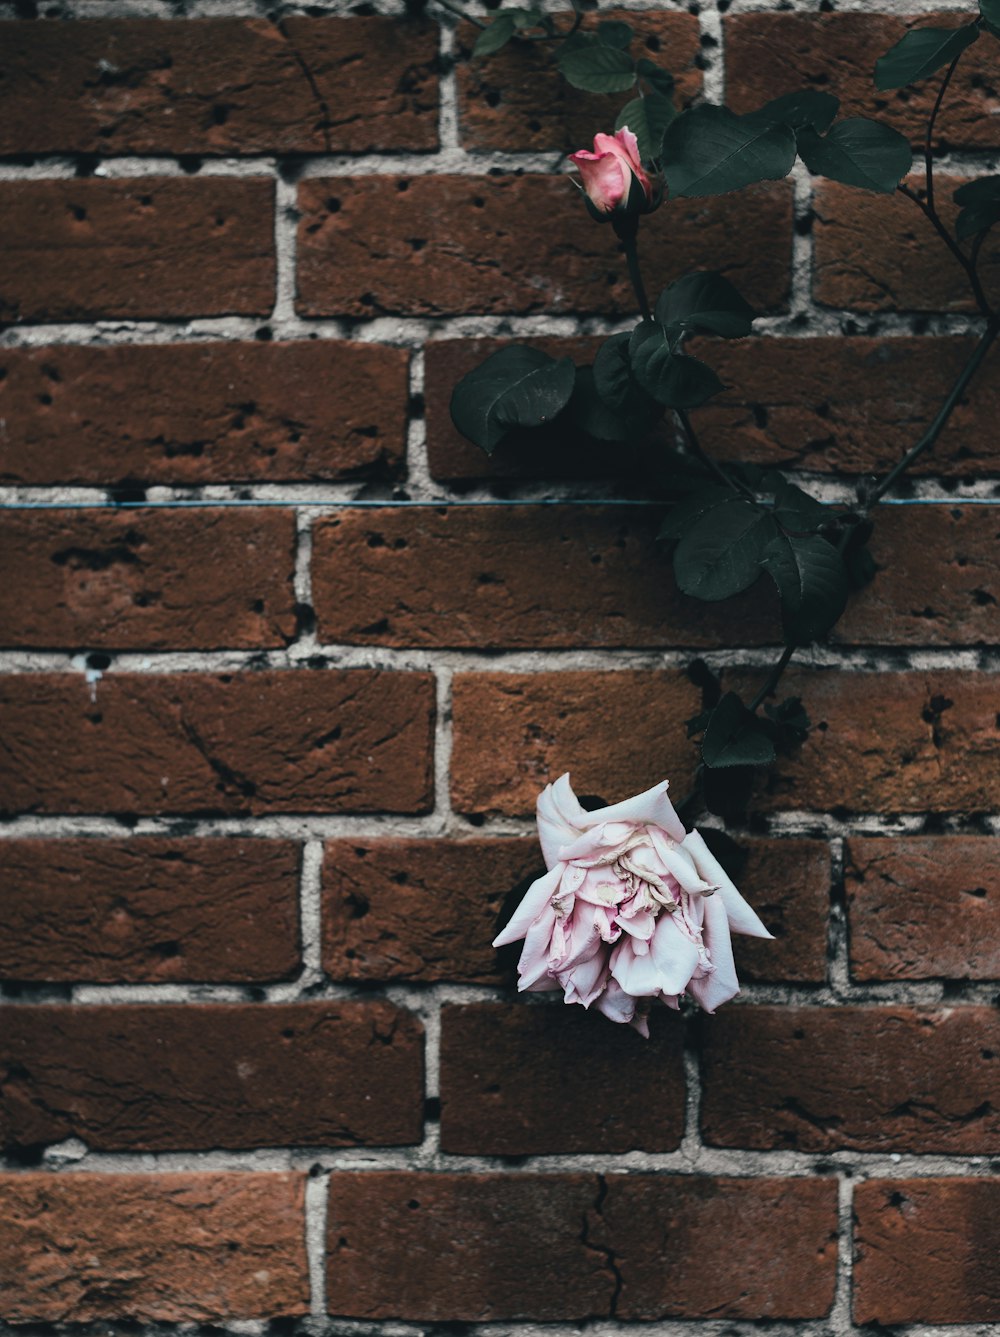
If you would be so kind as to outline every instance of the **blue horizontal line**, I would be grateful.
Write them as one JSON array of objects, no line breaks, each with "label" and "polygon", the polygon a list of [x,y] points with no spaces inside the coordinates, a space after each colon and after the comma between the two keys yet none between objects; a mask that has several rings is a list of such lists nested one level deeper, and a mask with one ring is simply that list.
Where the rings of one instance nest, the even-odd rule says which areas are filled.
[{"label": "blue horizontal line", "polygon": [[[608,506],[631,507],[661,507],[673,504],[662,500],[601,498],[549,499],[526,500],[506,499],[442,500],[364,500],[186,499],[159,501],[111,502],[16,502],[0,503],[0,510],[98,510],[121,511],[132,510],[237,507],[258,508],[272,506],[291,508],[316,507],[344,509],[428,508],[437,509],[454,509],[480,507]],[[972,497],[940,498],[883,498],[880,506],[909,506],[932,505],[955,507],[1000,505],[1000,496],[993,498]],[[827,501],[820,504],[834,506],[849,505],[839,501]]]}]

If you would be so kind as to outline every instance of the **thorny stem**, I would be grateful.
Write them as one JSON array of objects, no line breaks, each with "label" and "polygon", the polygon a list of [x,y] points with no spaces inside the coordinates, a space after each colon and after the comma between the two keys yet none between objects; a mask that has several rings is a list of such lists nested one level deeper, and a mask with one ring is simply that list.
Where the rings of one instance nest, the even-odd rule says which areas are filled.
[{"label": "thorny stem", "polygon": [[628,224],[616,229],[621,241],[626,258],[629,276],[643,320],[649,322],[652,318],[639,263],[637,241],[637,223],[630,220]]},{"label": "thorny stem", "polygon": [[941,83],[928,123],[925,137],[924,152],[927,203],[930,210],[934,211],[933,142],[933,134],[936,121],[946,92],[962,54],[961,51],[951,63]]},{"label": "thorny stem", "polygon": [[784,649],[780,658],[772,667],[767,679],[749,704],[748,709],[751,713],[755,713],[764,701],[775,689],[788,664],[793,656],[797,647],[793,645],[788,645]]},{"label": "thorny stem", "polygon": [[756,503],[756,497],[752,490],[728,474],[721,464],[706,452],[702,446],[686,410],[676,408],[675,412],[684,431],[689,447],[698,458],[720,481],[725,486],[741,492],[750,500]]}]

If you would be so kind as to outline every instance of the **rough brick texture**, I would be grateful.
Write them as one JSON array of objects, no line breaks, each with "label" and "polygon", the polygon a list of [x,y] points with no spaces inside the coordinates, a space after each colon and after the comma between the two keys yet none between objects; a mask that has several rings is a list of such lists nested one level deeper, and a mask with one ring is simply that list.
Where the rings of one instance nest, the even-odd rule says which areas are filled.
[{"label": "rough brick texture", "polygon": [[[831,1181],[733,1180],[674,1176],[516,1175],[382,1173],[375,1175],[332,1175],[327,1294],[332,1310],[357,1317],[484,1320],[525,1317],[553,1322],[614,1315],[625,1320],[673,1317],[820,1317],[832,1303],[836,1254],[836,1195]],[[705,1268],[705,1254],[714,1250],[714,1266]],[[663,1267],[664,1249],[672,1265]]]},{"label": "rough brick texture", "polygon": [[545,868],[535,839],[476,839],[451,842],[424,838],[376,840],[354,838],[327,842],[323,870],[324,969],[336,980],[407,980],[425,982],[451,980],[472,983],[495,983],[501,976],[495,951],[490,945],[498,930],[498,910],[512,887]]},{"label": "rough brick texture", "polygon": [[704,1021],[702,1028],[703,1079],[702,1130],[710,1144],[765,1149],[785,1147],[817,1152],[849,1147],[862,1151],[984,1153],[1000,1151],[1000,1114],[995,1106],[1000,1058],[1000,1023],[994,1010],[969,1006],[944,1009],[866,1008],[773,1008],[736,1006]]},{"label": "rough brick texture", "polygon": [[529,1155],[586,1152],[671,1151],[679,1146],[684,1131],[685,1097],[682,1020],[664,1009],[653,1018],[650,1041],[575,1008],[484,1003],[472,1006],[445,1008],[442,1017],[441,1081],[441,1145],[444,1152],[463,1154]]},{"label": "rough brick texture", "polygon": [[91,691],[81,675],[7,676],[0,684],[0,748],[7,760],[0,801],[2,811],[197,813],[424,811],[430,803],[433,682],[425,673],[325,672],[258,673],[239,676],[111,674]]},{"label": "rough brick texture", "polygon": [[[881,311],[968,312],[977,309],[963,270],[937,239],[932,227],[914,202],[899,195],[864,194],[831,182],[817,185],[814,204],[815,264],[814,297],[822,304],[865,312]],[[984,287],[996,299],[1000,290],[1000,245],[990,234],[982,250],[978,267]],[[952,191],[962,183],[958,178],[940,177],[936,179],[937,203],[943,221],[953,230],[958,209],[951,201]],[[913,190],[922,189],[922,178],[908,180]]]},{"label": "rough brick texture", "polygon": [[[409,177],[344,177],[306,180],[300,187],[298,310],[305,316],[335,315],[369,317],[386,314],[437,315],[470,313],[511,314],[588,311],[619,315],[634,312],[635,300],[611,238],[581,208],[570,183],[561,177],[504,175],[485,177],[429,175]],[[753,188],[740,200],[738,228],[731,199],[686,200],[671,206],[671,245],[649,250],[647,281],[654,292],[689,269],[709,266],[724,243],[728,257],[727,274],[760,310],[780,310],[787,304],[791,255],[791,195],[785,183]]]},{"label": "rough brick texture", "polygon": [[54,346],[0,351],[0,481],[6,484],[71,484],[255,482],[393,478],[400,470],[405,441],[407,354],[402,350],[368,344],[299,341],[284,343],[211,343],[101,347]]},{"label": "rough brick texture", "polygon": [[115,20],[7,24],[0,69],[5,91],[5,117],[0,132],[0,154],[79,152],[101,154],[232,154],[430,149],[437,145],[436,29],[432,26],[380,17],[323,18],[290,17],[279,22],[261,19]]},{"label": "rough brick texture", "polygon": [[244,1172],[158,1175],[76,1173],[62,1176],[30,1172],[0,1177],[4,1210],[0,1219],[0,1277],[4,1318],[13,1323],[107,1320],[214,1323],[234,1318],[290,1318],[308,1312],[308,1281],[303,1224],[304,1176]]},{"label": "rough brick texture", "polygon": [[1000,1251],[1000,1184],[994,1179],[950,1178],[935,1180],[875,1180],[857,1186],[853,1205],[857,1217],[854,1322],[888,1325],[918,1322],[935,1324],[980,1322],[988,1324],[1000,1321],[1000,1274],[995,1263]]},{"label": "rough brick texture", "polygon": [[[417,1019],[384,1001],[276,1005],[130,1006],[79,1008],[17,1007],[6,1021],[0,1041],[0,1067],[7,1073],[0,1098],[0,1141],[5,1146],[38,1146],[77,1137],[96,1150],[162,1150],[296,1145],[387,1145],[419,1142],[422,1130],[422,1029]],[[88,1055],[81,1072],[80,1054]]]},{"label": "rough brick texture", "polygon": [[[867,116],[883,120],[921,145],[941,78],[931,78],[905,88],[877,92],[870,75],[874,62],[914,26],[956,27],[970,20],[967,13],[911,14],[842,13],[729,15],[723,22],[727,71],[727,100],[735,111],[750,111],[779,94],[812,88],[835,93],[841,99],[841,117]],[[993,84],[994,52],[990,43],[980,42],[963,60],[952,82],[936,127],[935,142],[939,149],[994,149],[1000,147],[996,116],[999,101]]]},{"label": "rough brick texture", "polygon": [[4,181],[0,190],[0,320],[32,322],[102,318],[155,319],[235,314],[264,316],[271,310],[274,298],[273,182],[264,178],[215,178],[192,180],[149,178],[132,180]]},{"label": "rough brick texture", "polygon": [[270,981],[294,974],[299,964],[297,887],[300,857],[298,846],[289,841],[240,839],[170,839],[137,837],[129,839],[0,840],[0,978],[15,981],[163,982],[184,981]]},{"label": "rough brick texture", "polygon": [[133,511],[119,514],[71,510],[10,512],[0,516],[0,565],[11,578],[0,587],[0,621],[11,646],[166,649],[282,646],[293,638],[296,623],[293,584],[295,553],[295,515],[291,510],[199,510],[195,512]]},{"label": "rough brick texture", "polygon": [[975,837],[899,838],[853,838],[846,844],[845,875],[850,931],[851,973],[856,980],[929,979],[1000,979],[1000,877],[996,839]]},{"label": "rough brick texture", "polygon": [[[520,508],[439,508],[350,511],[317,522],[314,540],[314,600],[322,639],[353,644],[506,648],[613,646],[698,646],[772,644],[780,640],[780,617],[771,581],[763,579],[752,594],[710,605],[680,594],[672,577],[669,549],[655,540],[664,510],[614,506],[526,507]],[[995,520],[985,507],[890,510],[880,521],[871,548],[879,574],[837,627],[834,640],[848,644],[992,643],[1000,639],[1000,561]]]},{"label": "rough brick texture", "polygon": [[[555,71],[545,46],[522,44],[510,46],[489,62],[462,60],[458,67],[460,141],[466,149],[523,152],[527,150],[572,150],[591,147],[595,130],[608,122],[608,101],[599,94],[586,94],[570,86]],[[678,106],[686,105],[701,88],[698,22],[689,14],[670,12],[633,12],[604,10],[602,20],[627,20],[635,33],[633,50],[668,67],[676,78],[675,99]],[[477,33],[470,23],[459,27],[460,55],[468,57]],[[567,14],[559,26],[566,31],[571,15]]]}]

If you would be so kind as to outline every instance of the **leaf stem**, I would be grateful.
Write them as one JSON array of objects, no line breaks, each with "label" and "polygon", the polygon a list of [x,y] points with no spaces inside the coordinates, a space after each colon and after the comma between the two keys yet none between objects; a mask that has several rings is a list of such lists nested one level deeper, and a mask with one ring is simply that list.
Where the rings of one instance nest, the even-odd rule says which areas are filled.
[{"label": "leaf stem", "polygon": [[453,3],[453,0],[434,0],[439,6],[460,18],[471,23],[480,30],[484,30],[489,26],[474,16],[467,13],[459,4]]},{"label": "leaf stem", "polygon": [[755,713],[767,697],[773,692],[798,647],[794,645],[787,645],[784,649],[780,658],[772,667],[767,679],[747,707],[751,713]]},{"label": "leaf stem", "polygon": [[630,219],[627,229],[623,226],[616,230],[621,241],[626,258],[629,276],[643,320],[650,321],[652,317],[639,263],[637,242],[638,228],[637,222]]},{"label": "leaf stem", "polygon": [[982,314],[991,320],[995,314],[987,298],[975,266],[952,237],[935,209],[903,182],[896,187],[900,193],[915,203],[930,221],[948,248],[965,271],[970,283],[977,306]]},{"label": "leaf stem", "polygon": [[926,191],[928,208],[935,211],[933,165],[933,133],[937,117],[950,82],[963,53],[959,52],[950,65],[942,80],[927,126],[924,149]]},{"label": "leaf stem", "polygon": [[758,500],[752,490],[731,476],[722,465],[706,452],[702,446],[686,409],[674,409],[684,431],[689,447],[698,458],[719,480],[723,485],[733,490],[742,492],[745,497],[756,505]]}]

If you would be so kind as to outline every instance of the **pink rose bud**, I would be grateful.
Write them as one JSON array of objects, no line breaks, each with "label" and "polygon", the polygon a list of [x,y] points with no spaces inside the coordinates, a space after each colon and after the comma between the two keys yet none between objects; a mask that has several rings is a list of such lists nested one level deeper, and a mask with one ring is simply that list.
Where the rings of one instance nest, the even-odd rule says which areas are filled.
[{"label": "pink rose bud", "polygon": [[583,188],[593,212],[603,220],[616,213],[644,213],[655,207],[653,183],[641,164],[636,137],[626,126],[613,135],[597,134],[594,140],[594,151],[581,150],[571,155],[570,159],[580,172]]},{"label": "pink rose bud", "polygon": [[656,998],[675,1010],[685,993],[709,1013],[739,992],[731,943],[731,931],[765,939],[772,936],[727,876],[697,831],[686,832],[668,797],[665,782],[629,800],[590,813],[580,806],[566,773],[541,793],[536,804],[539,838],[549,872],[534,882],[494,946],[525,940],[518,967],[520,991],[563,990],[566,1002],[593,1006],[614,1021],[628,1023],[647,1036],[647,1013]]}]

